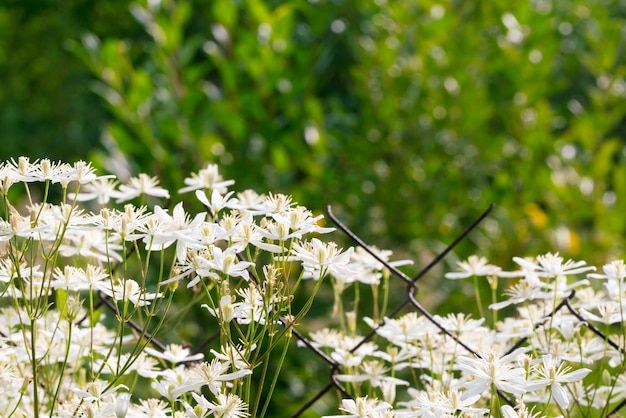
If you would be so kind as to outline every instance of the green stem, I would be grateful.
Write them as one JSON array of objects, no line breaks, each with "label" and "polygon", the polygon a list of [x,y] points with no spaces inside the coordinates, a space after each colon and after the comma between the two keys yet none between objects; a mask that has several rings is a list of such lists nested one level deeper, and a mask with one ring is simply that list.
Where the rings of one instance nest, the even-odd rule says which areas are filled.
[{"label": "green stem", "polygon": [[263,408],[260,415],[261,418],[264,417],[268,407],[274,390],[278,379],[279,373],[285,360],[289,345],[290,335],[285,342],[284,347],[273,378],[268,395],[266,396],[266,400]]},{"label": "green stem", "polygon": [[30,322],[31,330],[31,347],[30,345],[33,379],[33,408],[36,418],[40,417],[39,416],[39,402],[38,389],[40,385],[38,379],[38,367],[36,357],[36,341],[37,337],[36,328],[36,319],[31,318]]},{"label": "green stem", "polygon": [[476,300],[479,312],[480,318],[485,318],[480,294],[479,282],[478,281],[478,276],[473,276],[475,292]]}]

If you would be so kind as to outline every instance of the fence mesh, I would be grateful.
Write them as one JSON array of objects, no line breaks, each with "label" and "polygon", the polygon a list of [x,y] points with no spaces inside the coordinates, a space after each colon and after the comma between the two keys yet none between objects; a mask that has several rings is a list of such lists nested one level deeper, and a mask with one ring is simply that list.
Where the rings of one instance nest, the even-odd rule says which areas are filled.
[{"label": "fence mesh", "polygon": [[[395,318],[404,310],[411,309],[423,316],[446,336],[454,341],[465,350],[478,358],[482,358],[481,354],[457,337],[454,332],[445,328],[437,320],[418,300],[418,282],[476,228],[489,214],[493,208],[493,204],[484,212],[448,246],[414,276],[410,277],[384,259],[370,246],[349,229],[334,215],[329,205],[327,209],[328,216],[337,227],[359,246],[372,256],[389,270],[394,277],[406,286],[404,297],[397,307],[386,317]],[[292,331],[300,346],[305,347],[327,365],[329,371],[327,384],[299,408],[292,418],[300,417],[324,396],[334,390],[341,394],[345,398],[352,398],[351,394],[337,377],[341,372],[342,366],[317,347],[313,342],[293,327]],[[580,325],[587,328],[612,347],[624,355],[626,352],[624,348],[598,328],[587,321],[581,313],[573,306],[572,301],[576,292],[572,290],[570,294],[559,302],[550,314],[534,324],[535,328],[540,327],[553,316],[562,310],[566,310],[578,320]],[[150,340],[152,345],[162,351],[166,350],[165,345],[147,332],[139,325],[130,320],[129,325],[140,335]],[[373,340],[384,323],[380,322],[367,334],[348,351],[353,354],[363,345]],[[202,353],[214,341],[219,338],[219,331],[211,335],[194,349],[194,353]],[[100,291],[100,306],[105,306],[113,312],[116,306]],[[526,343],[528,336],[520,339],[507,350],[503,356],[511,353]],[[613,416],[626,406],[625,399],[605,415]],[[498,390],[501,400],[510,405],[514,406],[514,400]],[[283,320],[284,326],[287,320]]]}]

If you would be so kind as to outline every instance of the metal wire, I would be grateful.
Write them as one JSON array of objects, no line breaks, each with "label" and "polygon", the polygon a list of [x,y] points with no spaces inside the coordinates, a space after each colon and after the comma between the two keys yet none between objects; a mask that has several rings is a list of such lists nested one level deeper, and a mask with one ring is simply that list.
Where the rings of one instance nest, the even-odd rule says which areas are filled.
[{"label": "metal wire", "polygon": [[[432,314],[417,301],[418,287],[417,282],[435,266],[475,229],[490,213],[495,206],[491,205],[461,233],[458,237],[412,278],[408,276],[384,259],[366,243],[339,220],[334,214],[331,207],[327,207],[328,216],[336,226],[359,246],[381,263],[392,275],[401,280],[407,285],[405,299],[386,317],[395,318],[405,309],[413,309],[422,315],[445,335],[452,339],[467,351],[478,358],[482,358],[478,352],[461,340],[451,331],[442,326]],[[308,410],[325,395],[334,390],[339,392],[343,397],[350,398],[350,393],[341,383],[337,377],[341,370],[341,365],[335,361],[318,348],[306,337],[292,326],[291,331],[299,343],[314,354],[329,367],[328,383],[320,391],[303,404],[301,408],[290,417],[295,418],[299,417]],[[572,306],[571,301],[575,295],[574,290],[559,303],[548,316],[535,324],[535,328],[539,328],[560,310],[566,309],[591,331],[625,356],[626,350],[593,325],[587,322],[583,316]],[[162,351],[166,349],[165,345],[133,321],[129,321],[129,325],[138,333],[149,341],[151,345]],[[363,345],[373,340],[377,333],[385,323],[381,322],[377,325],[356,344],[348,352],[353,353]],[[218,331],[197,346],[193,352],[204,352],[210,343],[219,337]],[[108,297],[99,292],[100,303],[114,312],[115,307]],[[520,339],[507,350],[504,355],[509,354],[527,342],[527,336]],[[626,405],[625,399],[605,416],[613,416]],[[499,395],[503,401],[510,405],[514,405],[514,401],[499,390]],[[251,271],[251,280],[257,282],[258,280]],[[286,320],[281,320],[284,326],[291,323]]]}]

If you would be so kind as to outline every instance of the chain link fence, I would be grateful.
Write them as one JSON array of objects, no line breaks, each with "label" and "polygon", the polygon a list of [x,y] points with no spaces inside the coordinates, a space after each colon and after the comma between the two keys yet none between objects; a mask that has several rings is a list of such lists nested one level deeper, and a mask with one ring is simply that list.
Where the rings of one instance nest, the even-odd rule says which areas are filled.
[{"label": "chain link fence", "polygon": [[[349,229],[334,215],[330,206],[326,210],[336,227],[388,269],[399,283],[405,285],[404,298],[387,317],[395,318],[403,311],[407,309],[417,312],[439,329],[442,334],[453,340],[465,350],[478,358],[483,358],[477,351],[455,335],[453,331],[447,329],[438,322],[434,315],[429,312],[418,300],[419,287],[418,282],[476,228],[489,214],[493,208],[493,204],[483,213],[449,245],[413,277],[410,277],[384,259],[370,246]],[[329,368],[328,381],[321,390],[302,405],[292,418],[300,417],[323,397],[332,391],[336,391],[344,398],[352,398],[351,394],[337,377],[342,371],[342,366],[317,347],[310,339],[294,328],[292,331],[299,344],[309,350]],[[538,328],[544,324],[560,311],[567,311],[579,321],[579,325],[586,327],[604,341],[623,355],[626,354],[625,349],[598,328],[587,321],[581,313],[573,306],[572,301],[576,292],[572,290],[570,294],[557,304],[551,314],[535,323],[533,327]],[[162,351],[166,350],[165,345],[147,332],[137,323],[130,321],[129,325],[141,336],[150,340],[152,345]],[[353,354],[363,345],[373,340],[379,329],[385,324],[381,322],[348,351]],[[219,331],[213,334],[192,350],[196,353],[203,353],[211,343],[219,338]],[[99,292],[100,304],[115,312],[115,305],[109,300],[107,296]],[[529,337],[522,337],[502,355],[507,355],[524,345]],[[606,414],[607,417],[616,415],[626,404],[625,399]],[[498,391],[501,400],[512,407],[516,402],[503,392]],[[253,281],[257,279],[252,276]]]}]

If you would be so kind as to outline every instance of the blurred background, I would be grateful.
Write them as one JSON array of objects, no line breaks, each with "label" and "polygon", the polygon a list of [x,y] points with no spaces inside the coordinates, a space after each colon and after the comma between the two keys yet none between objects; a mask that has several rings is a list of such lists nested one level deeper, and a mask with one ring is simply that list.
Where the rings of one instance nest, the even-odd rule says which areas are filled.
[{"label": "blurred background", "polygon": [[[477,253],[506,268],[512,268],[511,257],[558,251],[566,258],[580,258],[599,266],[610,259],[623,257],[626,220],[626,0],[431,1],[427,0],[158,0],[138,1],[116,0],[4,0],[0,6],[0,157],[4,160],[22,155],[70,161],[85,159],[124,178],[142,171],[159,176],[163,186],[178,190],[185,176],[211,162],[218,163],[225,177],[237,180],[235,188],[286,193],[318,213],[330,203],[344,222],[368,242],[415,261],[418,270],[493,202],[497,206],[492,215],[445,261],[442,270],[453,270],[456,259]],[[439,306],[459,284],[444,283],[439,270],[426,279],[426,305]]]}]

